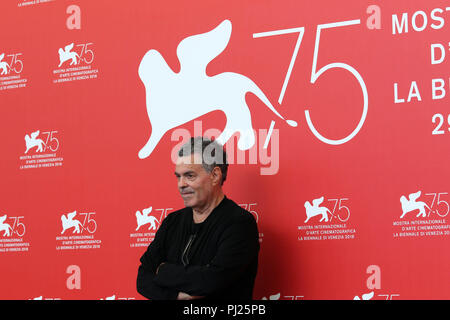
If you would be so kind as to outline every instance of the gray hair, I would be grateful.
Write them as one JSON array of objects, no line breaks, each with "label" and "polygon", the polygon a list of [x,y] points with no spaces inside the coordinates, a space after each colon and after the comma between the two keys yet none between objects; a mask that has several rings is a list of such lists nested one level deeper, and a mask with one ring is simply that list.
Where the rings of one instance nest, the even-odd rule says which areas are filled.
[{"label": "gray hair", "polygon": [[177,156],[181,157],[191,155],[196,153],[202,155],[202,165],[205,170],[210,174],[214,168],[217,167],[221,170],[222,176],[221,186],[224,182],[226,180],[228,168],[227,157],[226,153],[222,145],[216,141],[203,137],[191,137],[190,141],[184,144],[180,149]]}]

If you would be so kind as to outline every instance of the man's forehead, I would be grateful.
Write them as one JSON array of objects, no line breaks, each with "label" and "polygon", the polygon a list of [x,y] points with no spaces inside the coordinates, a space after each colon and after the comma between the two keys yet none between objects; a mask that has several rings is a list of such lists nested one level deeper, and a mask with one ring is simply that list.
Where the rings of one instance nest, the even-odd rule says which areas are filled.
[{"label": "man's forehead", "polygon": [[192,165],[190,164],[201,165],[202,163],[202,156],[199,154],[195,153],[189,155],[178,157],[176,163],[177,167],[179,165]]},{"label": "man's forehead", "polygon": [[181,174],[182,174],[189,171],[200,172],[198,171],[204,170],[204,168],[202,164],[202,159],[200,155],[195,154],[191,155],[185,156],[177,158],[175,172]]}]

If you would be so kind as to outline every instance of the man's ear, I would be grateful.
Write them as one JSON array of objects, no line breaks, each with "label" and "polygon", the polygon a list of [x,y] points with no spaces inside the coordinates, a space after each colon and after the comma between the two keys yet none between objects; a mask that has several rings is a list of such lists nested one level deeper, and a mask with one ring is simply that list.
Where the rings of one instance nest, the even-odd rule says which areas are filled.
[{"label": "man's ear", "polygon": [[222,179],[222,173],[219,167],[214,167],[211,173],[212,175],[213,183],[214,185],[219,184],[220,186]]}]

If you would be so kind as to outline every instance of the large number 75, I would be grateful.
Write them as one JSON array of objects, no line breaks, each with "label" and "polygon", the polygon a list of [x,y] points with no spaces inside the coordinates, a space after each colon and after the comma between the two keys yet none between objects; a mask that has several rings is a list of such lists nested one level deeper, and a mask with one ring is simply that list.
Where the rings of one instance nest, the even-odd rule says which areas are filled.
[{"label": "large number 75", "polygon": [[[321,141],[328,144],[335,145],[343,144],[349,141],[358,134],[364,124],[368,110],[368,94],[366,86],[363,79],[357,70],[348,64],[340,62],[332,62],[317,70],[317,63],[319,51],[321,31],[327,29],[356,25],[360,24],[360,20],[351,20],[349,21],[337,22],[335,23],[321,24],[317,26],[316,39],[313,59],[311,77],[311,83],[313,84],[326,72],[331,69],[344,69],[351,73],[356,79],[360,85],[363,95],[363,113],[357,126],[347,137],[337,140],[329,139],[320,134],[315,127],[312,122],[309,109],[305,110],[306,121],[310,129],[317,138]],[[305,30],[304,26],[299,28],[285,29],[253,34],[253,38],[259,38],[294,33],[299,33],[296,44],[282,88],[278,101],[281,105],[292,71],[303,37]],[[271,128],[273,130],[274,121],[272,121]]]}]

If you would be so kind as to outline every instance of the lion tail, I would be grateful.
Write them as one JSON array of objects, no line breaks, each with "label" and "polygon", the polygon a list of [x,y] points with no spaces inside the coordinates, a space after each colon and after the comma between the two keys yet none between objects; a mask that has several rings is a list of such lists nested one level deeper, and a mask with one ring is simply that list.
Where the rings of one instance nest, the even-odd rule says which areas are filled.
[{"label": "lion tail", "polygon": [[293,120],[286,120],[275,108],[267,97],[259,87],[251,80],[247,78],[248,80],[248,91],[256,95],[272,112],[280,118],[284,120],[287,124],[293,127],[297,127],[297,122]]}]

